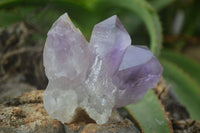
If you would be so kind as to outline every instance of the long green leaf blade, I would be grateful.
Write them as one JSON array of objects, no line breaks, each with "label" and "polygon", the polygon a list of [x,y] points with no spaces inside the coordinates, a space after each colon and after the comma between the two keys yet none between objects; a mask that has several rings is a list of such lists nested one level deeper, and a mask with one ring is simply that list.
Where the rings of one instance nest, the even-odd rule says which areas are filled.
[{"label": "long green leaf blade", "polygon": [[161,55],[161,57],[169,61],[174,63],[175,64],[179,67],[192,78],[196,81],[197,81],[200,86],[200,64],[199,64],[183,55],[182,55],[178,53],[176,53],[172,51],[166,50],[162,50]]},{"label": "long green leaf blade", "polygon": [[142,131],[146,133],[168,133],[172,131],[171,125],[169,125],[169,123],[162,108],[163,108],[160,102],[157,97],[153,91],[154,90],[149,90],[142,100],[137,103],[132,104],[125,107],[128,111],[137,121],[138,124],[139,122],[139,127],[141,127]]}]

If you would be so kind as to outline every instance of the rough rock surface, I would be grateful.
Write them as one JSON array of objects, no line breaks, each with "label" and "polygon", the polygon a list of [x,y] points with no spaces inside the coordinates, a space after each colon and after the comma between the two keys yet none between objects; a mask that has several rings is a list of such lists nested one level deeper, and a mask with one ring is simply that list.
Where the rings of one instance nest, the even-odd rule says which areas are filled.
[{"label": "rough rock surface", "polygon": [[36,90],[23,94],[23,95],[9,100],[0,105],[0,133],[32,133],[36,132],[45,133],[130,133],[135,132],[135,133],[139,132],[139,131],[131,121],[127,119],[124,119],[120,116],[119,115],[117,111],[113,112],[111,117],[109,123],[102,125],[98,125],[87,116],[84,117],[83,114],[78,117],[81,118],[72,124],[63,124],[57,120],[51,119],[45,110],[42,101],[43,97],[44,91],[40,90]]},{"label": "rough rock surface", "polygon": [[43,91],[33,91],[29,93],[25,93],[25,94],[21,96],[10,100],[4,103],[4,105],[0,104],[0,132],[6,132],[4,133],[11,132],[27,133],[38,132],[60,132],[64,132],[64,128],[62,124],[58,121],[51,119],[50,118],[44,109],[42,102],[43,96]]}]

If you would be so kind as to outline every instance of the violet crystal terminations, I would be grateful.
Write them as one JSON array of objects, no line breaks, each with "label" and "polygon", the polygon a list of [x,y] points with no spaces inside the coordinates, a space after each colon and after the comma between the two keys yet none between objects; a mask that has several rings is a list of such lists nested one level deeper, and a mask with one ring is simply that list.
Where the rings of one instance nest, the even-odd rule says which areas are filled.
[{"label": "violet crystal terminations", "polygon": [[121,107],[137,101],[141,99],[149,88],[155,87],[160,78],[163,70],[161,65],[151,51],[145,48],[135,46],[131,46],[131,40],[129,35],[116,15],[113,16],[95,25],[92,34],[90,42],[88,43],[80,31],[80,30],[75,27],[66,12],[55,22],[48,33],[48,36],[45,44],[43,58],[44,56],[44,61],[45,71],[48,78],[49,82],[44,95],[44,105],[46,110],[51,117],[67,123],[73,122],[75,116],[79,109],[85,110],[89,116],[99,124],[103,124],[107,122],[111,114],[113,108]]}]

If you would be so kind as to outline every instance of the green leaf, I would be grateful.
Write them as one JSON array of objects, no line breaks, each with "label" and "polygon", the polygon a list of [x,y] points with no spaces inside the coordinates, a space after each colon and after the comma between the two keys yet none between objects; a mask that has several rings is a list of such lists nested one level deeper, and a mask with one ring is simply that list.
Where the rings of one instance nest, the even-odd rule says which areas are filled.
[{"label": "green leaf", "polygon": [[172,85],[176,92],[181,103],[186,107],[190,114],[191,118],[196,120],[200,120],[199,109],[200,111],[200,89],[199,87],[193,79],[191,78],[175,64],[166,60],[162,58],[161,61],[160,59],[162,66],[163,64],[164,71],[163,75]]},{"label": "green leaf", "polygon": [[136,123],[138,123],[140,128],[141,128],[142,132],[149,133],[168,133],[172,131],[171,125],[170,124],[167,119],[165,115],[165,113],[162,108],[163,108],[160,102],[157,97],[153,91],[154,90],[149,90],[146,95],[142,98],[142,100],[137,103],[132,104],[125,107],[128,111],[133,117],[133,119],[137,121]]},{"label": "green leaf", "polygon": [[49,0],[40,0],[40,2],[37,0],[33,1],[35,0],[1,0],[0,3],[0,9],[6,8],[10,8],[18,6],[23,6],[24,7],[28,5],[29,7],[29,5],[33,6],[40,5],[45,5],[43,4],[48,3]]},{"label": "green leaf", "polygon": [[[161,25],[158,15],[151,5],[149,4],[144,0],[111,0],[107,1],[108,0],[104,1],[104,5],[109,4],[109,3],[113,6],[118,6],[118,7],[126,9],[131,11],[132,12],[136,13],[144,22],[148,30],[150,36],[151,44],[150,46],[153,53],[157,56],[158,56],[161,48],[162,42],[162,35],[161,37],[162,32]],[[102,2],[104,0],[98,0]]]},{"label": "green leaf", "polygon": [[148,0],[149,2],[156,10],[160,10],[164,8],[174,2],[176,0]]},{"label": "green leaf", "polygon": [[199,64],[185,56],[179,53],[168,50],[162,50],[161,55],[161,57],[175,64],[179,67],[187,74],[196,81],[197,81],[200,86],[200,64]]}]

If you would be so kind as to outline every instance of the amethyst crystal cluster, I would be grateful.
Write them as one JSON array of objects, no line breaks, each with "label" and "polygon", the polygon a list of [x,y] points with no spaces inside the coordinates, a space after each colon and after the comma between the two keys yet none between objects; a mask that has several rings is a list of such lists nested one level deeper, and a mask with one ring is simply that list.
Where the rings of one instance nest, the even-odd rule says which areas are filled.
[{"label": "amethyst crystal cluster", "polygon": [[69,123],[73,121],[79,109],[83,109],[94,120],[99,124],[103,124],[107,122],[111,114],[113,108],[117,108],[136,102],[142,98],[149,88],[155,87],[160,78],[163,70],[161,65],[151,51],[143,47],[131,46],[131,40],[129,35],[116,15],[109,18],[95,25],[92,34],[90,42],[88,43],[80,31],[80,30],[75,27],[66,12],[55,22],[48,33],[48,35],[44,49],[44,61],[45,71],[49,81],[47,88],[44,95],[44,105],[46,110],[52,118],[60,120],[60,121]]}]

